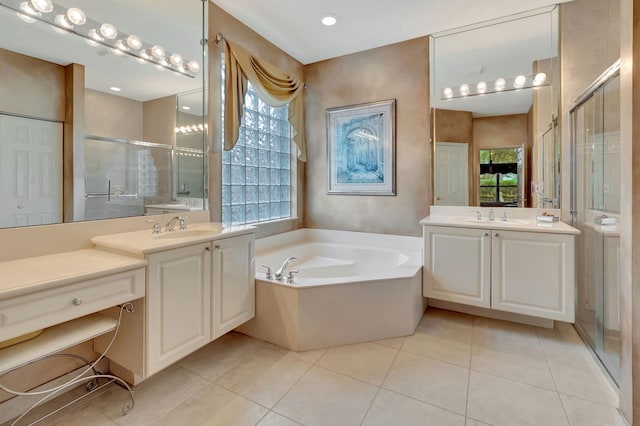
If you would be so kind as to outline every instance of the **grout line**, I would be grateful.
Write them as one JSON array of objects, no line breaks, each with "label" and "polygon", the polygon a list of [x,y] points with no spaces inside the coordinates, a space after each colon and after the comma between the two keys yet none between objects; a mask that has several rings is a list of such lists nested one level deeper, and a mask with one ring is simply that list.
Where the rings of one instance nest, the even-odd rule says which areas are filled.
[{"label": "grout line", "polygon": [[467,387],[465,407],[465,425],[466,423],[466,418],[468,414],[469,403],[470,383],[471,367],[472,363],[473,351],[473,340],[476,321],[476,315],[473,318],[472,324],[471,337],[469,357],[469,370],[467,382]]},{"label": "grout line", "polygon": [[390,364],[380,384],[377,388],[376,393],[372,399],[360,423],[361,426],[362,426],[370,411],[382,388],[382,386],[387,378],[400,352],[400,349],[397,349],[394,358]]},{"label": "grout line", "polygon": [[461,417],[467,417],[460,413],[449,408],[438,405],[432,402],[422,400],[417,398],[410,395],[404,394],[398,391],[383,387],[380,388],[388,392],[413,400],[422,404],[428,405],[439,409],[444,410],[457,415]]},{"label": "grout line", "polygon": [[553,381],[556,388],[555,392],[559,400],[567,421],[568,425],[573,425],[569,417],[567,410],[563,401],[560,395],[558,384],[556,379],[551,368],[550,362],[541,339],[540,334],[538,330],[536,330],[536,334],[538,338],[538,341],[542,349],[542,352],[545,358],[548,370],[551,376]]}]

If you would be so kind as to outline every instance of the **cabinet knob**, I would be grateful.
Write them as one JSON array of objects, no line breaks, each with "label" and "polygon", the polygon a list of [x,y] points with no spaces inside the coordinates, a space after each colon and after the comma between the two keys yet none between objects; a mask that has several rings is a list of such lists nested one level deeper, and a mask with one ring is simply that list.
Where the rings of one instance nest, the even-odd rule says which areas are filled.
[{"label": "cabinet knob", "polygon": [[220,245],[216,245],[214,246],[216,250],[217,248],[219,250],[221,248]]},{"label": "cabinet knob", "polygon": [[493,234],[496,236],[494,237],[500,237],[500,234],[498,233]]},{"label": "cabinet knob", "polygon": [[83,303],[82,299],[78,298],[74,298],[72,301],[72,304],[75,306],[79,306]]},{"label": "cabinet knob", "polygon": [[210,252],[211,251],[211,247],[210,246],[206,246],[208,247],[205,247],[205,250]]},{"label": "cabinet knob", "polygon": [[486,237],[490,236],[489,235],[489,233],[485,232],[483,236]]}]

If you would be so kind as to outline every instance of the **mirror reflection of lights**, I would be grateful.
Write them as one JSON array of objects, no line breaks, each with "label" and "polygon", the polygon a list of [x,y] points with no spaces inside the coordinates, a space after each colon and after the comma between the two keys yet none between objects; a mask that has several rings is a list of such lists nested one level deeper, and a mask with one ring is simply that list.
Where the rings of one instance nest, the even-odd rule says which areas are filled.
[{"label": "mirror reflection of lights", "polygon": [[175,129],[176,134],[188,134],[193,133],[202,132],[208,129],[208,125],[207,124],[199,123],[200,124],[195,124],[177,127]]},{"label": "mirror reflection of lights", "polygon": [[163,47],[156,44],[146,43],[137,35],[121,33],[112,23],[102,23],[87,17],[84,11],[76,7],[67,8],[54,3],[50,0],[13,0],[11,1],[1,1],[0,5],[16,12],[19,19],[30,24],[40,21],[51,25],[52,29],[61,34],[67,34],[72,33],[83,37],[88,45],[96,47],[102,45],[108,48],[114,54],[120,56],[131,56],[141,63],[152,63],[160,70],[170,70],[178,74],[194,78],[201,68],[199,61],[186,59],[180,54],[176,52],[167,53]]},{"label": "mirror reflection of lights", "polygon": [[545,73],[538,73],[534,75],[526,75],[522,74],[512,78],[504,78],[500,77],[495,79],[491,86],[487,82],[483,80],[473,84],[463,83],[458,86],[447,86],[442,89],[441,96],[441,100],[448,100],[473,96],[510,91],[526,89],[534,89],[542,86],[546,86],[550,84],[549,80]]}]

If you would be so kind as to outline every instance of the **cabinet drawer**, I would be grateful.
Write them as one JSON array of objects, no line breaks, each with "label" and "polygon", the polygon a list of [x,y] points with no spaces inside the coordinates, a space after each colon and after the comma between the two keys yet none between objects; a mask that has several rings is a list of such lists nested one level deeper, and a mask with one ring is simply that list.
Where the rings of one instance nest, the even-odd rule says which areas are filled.
[{"label": "cabinet drawer", "polygon": [[94,279],[81,281],[63,286],[16,297],[0,301],[0,342],[29,332],[67,321],[129,301],[143,297],[145,292],[145,268],[137,269]]}]

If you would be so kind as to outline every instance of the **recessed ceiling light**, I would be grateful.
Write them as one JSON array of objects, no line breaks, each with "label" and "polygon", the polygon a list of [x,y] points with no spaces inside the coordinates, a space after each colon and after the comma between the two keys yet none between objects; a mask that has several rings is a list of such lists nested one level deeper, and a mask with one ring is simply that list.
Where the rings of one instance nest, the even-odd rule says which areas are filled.
[{"label": "recessed ceiling light", "polygon": [[181,109],[184,110],[189,110],[192,109],[188,106],[182,106]]},{"label": "recessed ceiling light", "polygon": [[115,86],[111,86],[110,88],[109,86],[109,89],[115,92],[120,92],[121,90],[121,88]]},{"label": "recessed ceiling light", "polygon": [[338,19],[336,15],[329,14],[322,17],[321,21],[323,25],[328,26],[332,26],[336,24]]}]

